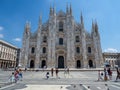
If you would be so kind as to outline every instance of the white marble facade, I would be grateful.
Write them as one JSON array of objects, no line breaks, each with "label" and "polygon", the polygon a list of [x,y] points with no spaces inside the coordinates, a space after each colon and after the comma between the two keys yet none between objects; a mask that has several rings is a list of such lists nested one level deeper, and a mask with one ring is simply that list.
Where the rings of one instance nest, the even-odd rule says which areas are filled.
[{"label": "white marble facade", "polygon": [[97,22],[92,22],[92,29],[90,33],[85,30],[83,18],[82,14],[81,13],[80,19],[80,23],[77,23],[74,19],[71,6],[67,6],[66,8],[66,12],[63,12],[61,9],[60,11],[56,13],[55,8],[50,7],[49,19],[43,25],[42,21],[42,17],[40,16],[39,20],[39,24],[36,32],[32,33],[31,31],[31,27],[29,23],[26,23],[24,32],[23,37],[23,43],[20,62],[23,67],[32,68],[42,68],[45,66],[49,68],[63,68],[67,67],[72,68],[85,68],[89,67],[92,68],[100,67],[103,63],[102,51],[101,49],[100,36],[99,34]]}]

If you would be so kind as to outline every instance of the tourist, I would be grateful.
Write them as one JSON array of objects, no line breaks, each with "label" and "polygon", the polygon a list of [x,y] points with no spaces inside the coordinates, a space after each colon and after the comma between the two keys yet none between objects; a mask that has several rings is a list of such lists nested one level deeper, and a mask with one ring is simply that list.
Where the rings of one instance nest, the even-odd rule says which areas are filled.
[{"label": "tourist", "polygon": [[19,71],[17,69],[14,74],[15,80],[16,83],[19,79]]},{"label": "tourist", "polygon": [[109,78],[110,81],[112,78],[112,72],[110,68],[110,66],[107,71]]},{"label": "tourist", "polygon": [[46,66],[45,64],[43,67],[43,73],[47,67]]},{"label": "tourist", "polygon": [[57,67],[56,70],[56,76],[58,79],[58,72],[59,72]]},{"label": "tourist", "polygon": [[15,82],[14,72],[12,72],[12,74],[9,79],[9,80],[11,83]]},{"label": "tourist", "polygon": [[103,74],[99,69],[98,72],[98,81],[103,80]]},{"label": "tourist", "polygon": [[23,70],[19,69],[19,79],[22,81],[23,76],[22,71]]},{"label": "tourist", "polygon": [[104,68],[104,81],[107,81],[108,79],[108,75],[107,77],[108,74],[106,68]]},{"label": "tourist", "polygon": [[54,70],[55,69],[51,68],[51,75],[53,78],[53,74]]},{"label": "tourist", "polygon": [[69,74],[69,68],[67,68],[67,74]]},{"label": "tourist", "polygon": [[27,71],[27,67],[25,67],[25,73]]},{"label": "tourist", "polygon": [[46,73],[46,77],[48,80],[49,76],[49,72]]},{"label": "tourist", "polygon": [[116,81],[119,79],[120,79],[120,68],[119,70],[117,66],[116,69],[117,72]]}]

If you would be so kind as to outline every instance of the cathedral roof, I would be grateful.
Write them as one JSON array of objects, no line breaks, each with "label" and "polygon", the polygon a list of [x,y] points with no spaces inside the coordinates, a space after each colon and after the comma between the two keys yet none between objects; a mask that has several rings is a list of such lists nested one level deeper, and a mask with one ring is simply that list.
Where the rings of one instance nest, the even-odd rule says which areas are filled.
[{"label": "cathedral roof", "polygon": [[64,13],[61,9],[57,14],[58,17],[65,17],[66,16],[65,11]]},{"label": "cathedral roof", "polygon": [[49,26],[48,22],[49,23],[48,21],[46,22],[42,25],[42,30],[48,30],[48,24]]}]

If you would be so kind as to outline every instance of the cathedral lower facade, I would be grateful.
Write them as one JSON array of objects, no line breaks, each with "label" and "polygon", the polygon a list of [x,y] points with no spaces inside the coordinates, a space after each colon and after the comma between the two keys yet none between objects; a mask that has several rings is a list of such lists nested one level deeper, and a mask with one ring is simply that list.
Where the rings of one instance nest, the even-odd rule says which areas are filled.
[{"label": "cathedral lower facade", "polygon": [[96,22],[92,22],[92,26],[91,32],[88,32],[85,30],[83,18],[82,14],[81,13],[80,19],[80,23],[77,23],[74,19],[73,15],[72,14],[72,8],[67,6],[66,8],[66,12],[63,12],[61,9],[60,11],[56,13],[55,8],[50,7],[49,19],[45,22],[47,23],[42,23],[42,18],[40,15],[38,27],[36,31],[37,32],[32,33],[31,31],[31,27],[29,23],[26,23],[24,32],[23,36],[23,40],[21,52],[20,65],[21,63],[22,67],[33,68],[42,68],[45,66],[48,68],[67,68],[65,67],[74,68],[88,68],[86,67],[95,68],[100,67],[103,63],[102,51],[101,48],[100,37],[98,29],[98,26]]}]

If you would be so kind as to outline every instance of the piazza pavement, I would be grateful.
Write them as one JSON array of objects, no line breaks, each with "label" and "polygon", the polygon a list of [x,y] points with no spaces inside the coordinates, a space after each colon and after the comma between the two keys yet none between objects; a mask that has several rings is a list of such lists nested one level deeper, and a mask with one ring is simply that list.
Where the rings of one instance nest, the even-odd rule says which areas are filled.
[{"label": "piazza pavement", "polygon": [[[21,82],[20,80],[16,83],[9,83],[9,78],[11,74],[14,71],[6,71],[0,70],[0,90],[120,90],[120,81],[119,79],[116,83],[115,81],[116,75],[116,71],[113,71],[112,80],[104,81],[97,81],[98,79],[98,70],[101,70],[103,73],[103,69],[101,68],[97,69],[70,69],[69,75],[64,72],[64,69],[59,70],[58,77],[56,77],[55,72],[53,78],[51,75],[50,69],[46,69],[44,72],[42,69],[38,71],[32,70],[27,71],[23,71],[23,79]],[[48,72],[50,73],[50,77],[48,80],[46,77],[46,73]]]}]

